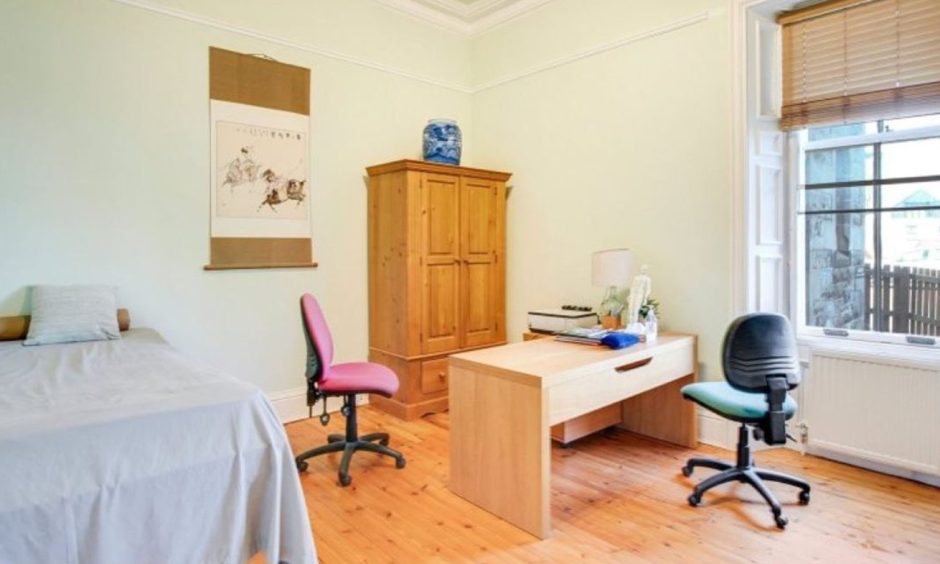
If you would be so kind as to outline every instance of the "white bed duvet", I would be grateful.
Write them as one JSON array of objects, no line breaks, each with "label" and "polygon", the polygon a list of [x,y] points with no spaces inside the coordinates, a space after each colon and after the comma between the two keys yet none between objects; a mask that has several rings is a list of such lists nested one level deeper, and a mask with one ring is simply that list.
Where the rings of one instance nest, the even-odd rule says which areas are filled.
[{"label": "white bed duvet", "polygon": [[303,496],[285,432],[265,397],[257,388],[198,365],[176,352],[155,331],[135,328],[118,341],[23,347],[19,341],[0,343],[0,563],[198,563],[240,563],[262,550],[270,563],[315,563],[315,551]]}]

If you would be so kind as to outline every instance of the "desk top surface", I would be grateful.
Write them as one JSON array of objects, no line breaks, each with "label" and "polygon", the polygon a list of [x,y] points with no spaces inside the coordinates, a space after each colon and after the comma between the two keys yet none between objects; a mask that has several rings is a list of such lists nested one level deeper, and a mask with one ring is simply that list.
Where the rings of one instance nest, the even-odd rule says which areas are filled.
[{"label": "desk top surface", "polygon": [[695,337],[691,335],[667,333],[660,334],[655,343],[640,343],[623,349],[615,350],[604,347],[565,342],[552,339],[539,339],[456,354],[449,357],[451,366],[476,370],[482,370],[533,386],[548,387],[560,384],[589,372],[607,369],[638,361],[663,353],[689,347],[691,355],[695,355]]}]

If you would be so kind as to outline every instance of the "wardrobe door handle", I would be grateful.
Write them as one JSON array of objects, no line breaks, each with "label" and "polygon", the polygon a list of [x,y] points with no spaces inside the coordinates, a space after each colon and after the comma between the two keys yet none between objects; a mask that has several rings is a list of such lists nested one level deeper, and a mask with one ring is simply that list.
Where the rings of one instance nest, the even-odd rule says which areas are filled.
[{"label": "wardrobe door handle", "polygon": [[644,359],[623,365],[615,368],[616,371],[620,373],[624,373],[641,367],[652,363],[653,357],[648,358]]}]

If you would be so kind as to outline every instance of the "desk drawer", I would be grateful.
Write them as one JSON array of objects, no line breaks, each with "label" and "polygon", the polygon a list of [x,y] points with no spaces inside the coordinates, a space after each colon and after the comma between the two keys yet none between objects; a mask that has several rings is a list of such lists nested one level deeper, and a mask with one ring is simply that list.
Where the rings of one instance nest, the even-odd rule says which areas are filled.
[{"label": "desk drawer", "polygon": [[549,424],[554,425],[574,418],[613,403],[635,396],[666,383],[693,373],[695,360],[693,341],[688,342],[666,351],[658,351],[653,357],[639,358],[592,372],[549,389]]},{"label": "desk drawer", "polygon": [[445,357],[439,359],[426,361],[422,362],[421,369],[421,391],[425,394],[432,394],[448,390],[448,359]]}]

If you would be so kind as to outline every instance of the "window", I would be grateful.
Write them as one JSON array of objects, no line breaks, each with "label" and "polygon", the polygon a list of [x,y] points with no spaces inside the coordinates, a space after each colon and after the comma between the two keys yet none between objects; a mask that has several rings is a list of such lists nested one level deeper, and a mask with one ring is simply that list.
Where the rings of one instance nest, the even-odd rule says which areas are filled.
[{"label": "window", "polygon": [[790,132],[798,150],[790,153],[791,175],[798,185],[793,263],[795,308],[804,332],[940,346],[940,228],[940,33],[940,3],[936,0],[828,0],[806,4],[777,16],[781,37],[782,98],[779,127]]},{"label": "window", "polygon": [[926,116],[803,129],[795,134],[799,140],[801,176],[797,205],[797,255],[802,323],[805,330],[843,336],[863,336],[930,344],[929,336],[940,336],[940,114]]}]

